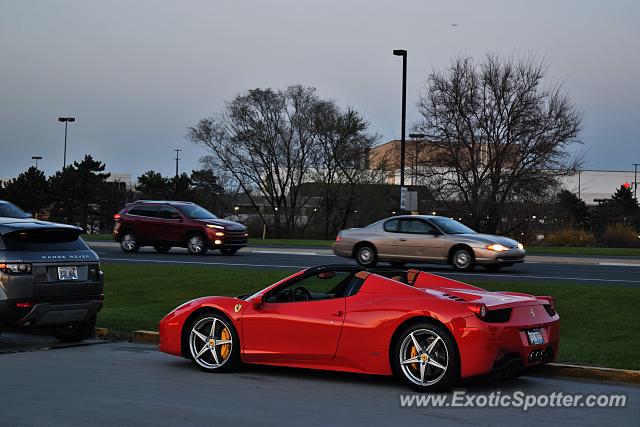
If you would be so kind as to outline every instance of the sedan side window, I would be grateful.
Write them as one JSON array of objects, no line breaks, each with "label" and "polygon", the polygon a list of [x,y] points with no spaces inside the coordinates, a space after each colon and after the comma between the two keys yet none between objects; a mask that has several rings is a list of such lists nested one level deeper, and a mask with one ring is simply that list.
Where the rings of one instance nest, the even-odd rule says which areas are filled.
[{"label": "sedan side window", "polygon": [[392,219],[385,222],[383,227],[384,231],[389,232],[398,232],[398,228],[399,220],[397,219]]},{"label": "sedan side window", "polygon": [[407,219],[400,221],[400,233],[421,234],[434,234],[435,229],[423,220],[417,219]]}]

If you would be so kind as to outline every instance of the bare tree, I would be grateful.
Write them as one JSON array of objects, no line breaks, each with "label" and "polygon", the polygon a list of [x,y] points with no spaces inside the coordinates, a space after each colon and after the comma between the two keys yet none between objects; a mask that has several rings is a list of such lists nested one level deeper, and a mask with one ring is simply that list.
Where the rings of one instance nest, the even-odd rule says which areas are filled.
[{"label": "bare tree", "polygon": [[500,225],[500,219],[509,204],[524,202],[533,197],[549,193],[556,188],[559,177],[572,172],[579,166],[580,159],[572,154],[571,145],[578,142],[581,119],[579,112],[559,86],[544,87],[545,66],[543,61],[532,59],[504,59],[488,54],[478,64],[466,56],[455,59],[448,70],[429,74],[426,92],[419,98],[418,107],[422,118],[415,128],[429,138],[429,166],[424,169],[424,181],[430,185],[441,201],[463,202],[470,224],[493,233]]},{"label": "bare tree", "polygon": [[323,222],[322,235],[325,240],[338,229],[345,227],[354,209],[358,184],[376,182],[380,180],[376,173],[369,170],[368,165],[369,151],[377,137],[367,133],[368,123],[353,108],[347,108],[344,112],[332,101],[322,101],[316,107],[314,117],[314,133],[319,145],[316,155],[315,166],[311,179],[322,187],[321,201],[320,205]]},{"label": "bare tree", "polygon": [[[319,101],[314,89],[297,85],[283,90],[255,89],[234,98],[221,115],[203,119],[188,130],[188,138],[194,142],[207,146],[210,150],[209,159],[212,165],[233,176],[249,199],[265,225],[272,225],[267,217],[272,218],[276,237],[293,233],[297,226],[296,215],[308,202],[308,197],[300,194],[300,186],[308,175],[315,156],[313,152],[316,146],[312,128],[314,109]],[[262,196],[271,208],[271,212],[262,212],[259,208],[259,200]]]}]

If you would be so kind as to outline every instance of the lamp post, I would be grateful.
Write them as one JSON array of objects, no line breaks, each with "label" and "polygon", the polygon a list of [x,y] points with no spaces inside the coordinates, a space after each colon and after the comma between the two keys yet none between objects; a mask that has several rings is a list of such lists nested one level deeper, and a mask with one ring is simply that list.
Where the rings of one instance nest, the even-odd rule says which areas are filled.
[{"label": "lamp post", "polygon": [[637,187],[638,183],[637,182],[637,173],[638,167],[640,164],[638,163],[634,163],[634,197],[637,203],[638,198],[637,193]]},{"label": "lamp post", "polygon": [[403,61],[402,93],[402,108],[401,131],[401,140],[400,163],[400,184],[402,188],[404,185],[404,176],[405,154],[405,137],[406,115],[406,86],[407,64],[407,50],[397,49],[393,51],[393,55],[402,57]]},{"label": "lamp post", "polygon": [[63,169],[66,168],[66,164],[67,144],[67,131],[68,123],[76,121],[74,117],[59,117],[58,120],[59,122],[63,122],[65,125],[64,147],[64,152]]},{"label": "lamp post", "polygon": [[37,170],[38,166],[38,160],[40,160],[43,158],[40,156],[32,156],[32,160],[36,161],[35,162],[35,167]]},{"label": "lamp post", "polygon": [[419,161],[419,156],[418,141],[422,139],[426,138],[426,135],[421,133],[410,133],[408,136],[414,140],[415,155],[414,153],[414,169],[412,183],[413,185],[417,185],[417,180]]}]

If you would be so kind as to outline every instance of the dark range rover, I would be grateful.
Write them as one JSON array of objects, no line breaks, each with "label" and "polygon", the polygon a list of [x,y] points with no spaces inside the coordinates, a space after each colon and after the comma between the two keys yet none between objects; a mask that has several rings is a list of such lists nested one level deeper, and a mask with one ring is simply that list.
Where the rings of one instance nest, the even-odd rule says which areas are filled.
[{"label": "dark range rover", "polygon": [[96,316],[103,304],[103,279],[98,257],[80,237],[82,230],[77,227],[41,221],[29,218],[16,218],[0,217],[0,325],[23,326],[50,328],[54,336],[63,341],[78,341],[89,337],[94,331]]}]

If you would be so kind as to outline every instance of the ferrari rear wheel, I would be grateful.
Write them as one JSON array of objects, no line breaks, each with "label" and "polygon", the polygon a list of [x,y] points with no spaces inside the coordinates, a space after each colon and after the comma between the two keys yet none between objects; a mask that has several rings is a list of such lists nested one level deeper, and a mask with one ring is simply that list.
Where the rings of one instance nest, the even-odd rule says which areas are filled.
[{"label": "ferrari rear wheel", "polygon": [[230,320],[220,314],[214,313],[205,313],[198,317],[191,323],[188,341],[189,356],[195,365],[201,369],[210,372],[219,372],[231,370],[237,363],[239,359],[238,354],[239,347],[237,334]]},{"label": "ferrari rear wheel", "polygon": [[392,360],[394,370],[406,384],[418,391],[425,392],[448,390],[457,382],[459,374],[459,358],[455,344],[448,331],[438,324],[427,322],[422,322],[410,326],[401,332],[395,344],[392,354]]}]

